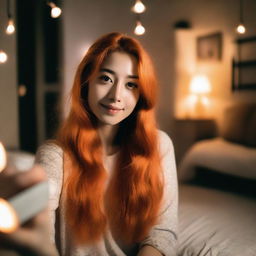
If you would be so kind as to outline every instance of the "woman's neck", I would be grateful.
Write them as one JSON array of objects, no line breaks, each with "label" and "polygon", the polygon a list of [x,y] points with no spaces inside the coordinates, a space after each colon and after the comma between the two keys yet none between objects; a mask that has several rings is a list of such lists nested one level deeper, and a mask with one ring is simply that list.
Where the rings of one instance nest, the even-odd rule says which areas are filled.
[{"label": "woman's neck", "polygon": [[117,133],[119,126],[117,125],[100,125],[98,128],[99,135],[102,142],[104,153],[106,155],[112,155],[118,151],[118,146],[114,143]]}]

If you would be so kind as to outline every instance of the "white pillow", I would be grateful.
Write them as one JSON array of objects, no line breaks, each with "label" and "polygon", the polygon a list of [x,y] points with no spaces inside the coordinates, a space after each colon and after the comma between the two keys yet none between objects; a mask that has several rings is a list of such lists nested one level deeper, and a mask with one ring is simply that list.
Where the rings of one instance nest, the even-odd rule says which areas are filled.
[{"label": "white pillow", "polygon": [[195,174],[195,167],[198,166],[203,167],[223,173],[229,174],[245,178],[256,179],[256,148],[247,147],[239,144],[229,142],[221,138],[213,138],[215,139],[204,140],[196,143],[192,147],[188,152],[178,167],[178,173],[179,181],[187,181],[193,178]]}]

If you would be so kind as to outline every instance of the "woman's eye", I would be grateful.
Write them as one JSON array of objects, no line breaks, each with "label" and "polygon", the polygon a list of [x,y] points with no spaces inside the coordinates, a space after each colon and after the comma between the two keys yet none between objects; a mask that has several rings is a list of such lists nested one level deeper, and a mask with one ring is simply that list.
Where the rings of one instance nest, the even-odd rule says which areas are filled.
[{"label": "woman's eye", "polygon": [[99,77],[100,80],[104,82],[112,82],[112,80],[109,76],[105,75],[103,75]]},{"label": "woman's eye", "polygon": [[132,82],[128,82],[127,84],[127,88],[132,89],[138,88],[138,85],[137,84]]}]

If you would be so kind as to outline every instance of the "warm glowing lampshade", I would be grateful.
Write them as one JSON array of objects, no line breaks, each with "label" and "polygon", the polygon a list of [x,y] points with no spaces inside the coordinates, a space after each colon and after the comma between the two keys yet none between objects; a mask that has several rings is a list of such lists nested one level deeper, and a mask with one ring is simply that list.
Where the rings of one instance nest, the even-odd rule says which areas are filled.
[{"label": "warm glowing lampshade", "polygon": [[142,25],[140,21],[137,21],[136,26],[134,30],[134,33],[137,35],[143,35],[145,33],[145,29]]},{"label": "warm glowing lampshade", "polygon": [[246,31],[246,29],[244,25],[243,24],[239,24],[236,29],[236,31],[240,34],[244,34]]},{"label": "warm glowing lampshade", "polygon": [[0,199],[0,231],[5,233],[9,233],[14,231],[19,225],[19,221],[17,215],[15,211],[9,202],[1,198]]},{"label": "warm glowing lampshade", "polygon": [[5,63],[7,61],[8,57],[6,53],[4,51],[0,50],[0,63]]},{"label": "warm glowing lampshade", "polygon": [[197,75],[192,78],[190,85],[190,92],[196,94],[206,94],[210,92],[211,90],[211,86],[209,81],[207,77],[202,75]]},{"label": "warm glowing lampshade", "polygon": [[136,2],[134,6],[132,7],[132,11],[136,13],[143,13],[146,9],[145,5],[139,0],[136,0]]},{"label": "warm glowing lampshade", "polygon": [[6,152],[2,143],[0,141],[0,171],[1,173],[6,166],[7,161]]},{"label": "warm glowing lampshade", "polygon": [[13,34],[15,32],[15,28],[14,23],[12,19],[9,19],[8,24],[6,29],[6,33],[9,34]]}]

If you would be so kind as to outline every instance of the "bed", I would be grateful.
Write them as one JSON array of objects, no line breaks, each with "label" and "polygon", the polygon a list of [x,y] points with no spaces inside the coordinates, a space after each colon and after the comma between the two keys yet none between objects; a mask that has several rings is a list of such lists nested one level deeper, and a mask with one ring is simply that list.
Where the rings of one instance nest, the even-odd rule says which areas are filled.
[{"label": "bed", "polygon": [[178,166],[179,188],[179,256],[256,256],[256,104],[251,104],[250,106],[246,105],[232,107],[226,111],[226,122],[224,131],[220,132],[220,136],[215,138],[199,141],[192,146]]}]

